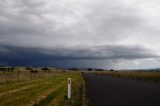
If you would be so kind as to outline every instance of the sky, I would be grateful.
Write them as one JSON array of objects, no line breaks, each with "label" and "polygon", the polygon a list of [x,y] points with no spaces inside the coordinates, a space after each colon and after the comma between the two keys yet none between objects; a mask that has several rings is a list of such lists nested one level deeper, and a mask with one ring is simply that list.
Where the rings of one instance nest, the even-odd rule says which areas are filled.
[{"label": "sky", "polygon": [[119,69],[132,69],[155,68],[160,67],[160,12],[160,0],[0,0],[0,65],[30,66],[51,66],[63,68],[75,67],[82,68],[89,68],[87,67],[110,69],[110,68]]}]

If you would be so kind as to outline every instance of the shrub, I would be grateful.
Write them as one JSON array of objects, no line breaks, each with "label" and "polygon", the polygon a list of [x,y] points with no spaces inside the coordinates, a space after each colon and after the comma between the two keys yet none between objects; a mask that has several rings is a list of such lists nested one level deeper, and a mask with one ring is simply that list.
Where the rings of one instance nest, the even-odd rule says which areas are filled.
[{"label": "shrub", "polygon": [[90,68],[89,67],[88,71],[92,71],[94,69]]},{"label": "shrub", "polygon": [[38,73],[38,70],[32,70],[29,72],[34,73]]},{"label": "shrub", "polygon": [[29,67],[26,67],[26,70],[31,70],[32,72],[33,69]]},{"label": "shrub", "polygon": [[110,71],[114,71],[114,69],[110,69]]},{"label": "shrub", "polygon": [[78,68],[74,67],[72,68],[68,69],[70,70],[80,70]]},{"label": "shrub", "polygon": [[44,67],[40,69],[44,70],[50,70],[50,69],[46,67]]}]

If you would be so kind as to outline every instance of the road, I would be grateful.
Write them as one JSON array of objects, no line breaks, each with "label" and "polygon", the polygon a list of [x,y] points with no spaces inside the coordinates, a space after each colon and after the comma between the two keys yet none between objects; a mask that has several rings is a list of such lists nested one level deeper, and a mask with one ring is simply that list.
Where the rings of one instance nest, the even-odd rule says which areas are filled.
[{"label": "road", "polygon": [[87,93],[89,101],[89,106],[160,106],[160,84],[159,84],[148,82],[137,80],[126,79],[122,78],[107,76],[98,75],[94,74],[84,74],[85,82],[86,80],[86,85]]}]

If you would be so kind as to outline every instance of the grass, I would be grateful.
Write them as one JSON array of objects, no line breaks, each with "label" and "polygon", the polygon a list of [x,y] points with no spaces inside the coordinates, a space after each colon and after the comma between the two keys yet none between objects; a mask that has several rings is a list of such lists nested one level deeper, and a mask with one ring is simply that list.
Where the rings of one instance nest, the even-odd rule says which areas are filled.
[{"label": "grass", "polygon": [[82,79],[82,106],[87,106],[88,103],[86,91],[86,84],[84,79]]},{"label": "grass", "polygon": [[113,76],[126,78],[130,79],[134,79],[143,80],[156,82],[160,81],[160,72],[117,72],[106,71],[102,72],[94,72],[97,74],[105,75],[109,75]]},{"label": "grass", "polygon": [[[35,106],[85,106],[83,102],[82,103],[85,93],[84,95],[85,92],[83,91],[85,87],[84,86],[84,82],[82,77],[80,73],[78,72],[59,72],[54,76],[47,77],[40,79],[28,80],[12,81],[8,82],[10,83],[1,83],[0,86],[0,106],[20,106],[24,105]],[[70,78],[68,77],[72,78],[72,97],[69,101],[67,98],[67,78]]]},{"label": "grass", "polygon": [[[24,105],[22,104],[27,104],[28,102],[33,103],[31,102],[37,101],[35,100],[39,98],[37,97],[41,94],[43,94],[44,96],[45,92],[43,91],[51,89],[52,86],[56,86],[57,84],[61,82],[62,81],[57,80],[53,80],[56,78],[48,78],[44,79],[41,81],[32,83],[33,86],[26,88],[28,89],[17,90],[15,89],[20,89],[18,85],[18,88],[16,88],[14,87],[15,92],[8,93],[6,91],[6,94],[1,96],[0,101],[0,105],[6,105],[13,104],[17,106]],[[17,95],[15,99],[14,96],[16,95]],[[25,85],[25,86],[29,86],[30,84],[29,85]],[[7,91],[9,92],[11,90]]]},{"label": "grass", "polygon": [[56,98],[57,95],[62,92],[63,86],[59,86],[61,87],[58,87],[49,94],[48,94],[46,98],[42,99],[39,103],[35,104],[35,106],[47,106],[52,102],[54,98]]},{"label": "grass", "polygon": [[69,77],[72,78],[72,96],[70,100],[67,99],[67,83],[65,80],[64,84],[61,85],[55,93],[55,91],[51,93],[46,97],[48,98],[46,98],[40,102],[37,106],[84,106],[86,105],[82,105],[85,103],[82,104],[82,99],[84,98],[83,95],[84,95],[82,91],[84,87],[83,84],[83,77],[79,74],[81,73],[77,73],[77,72],[75,73],[71,73],[74,75]]}]

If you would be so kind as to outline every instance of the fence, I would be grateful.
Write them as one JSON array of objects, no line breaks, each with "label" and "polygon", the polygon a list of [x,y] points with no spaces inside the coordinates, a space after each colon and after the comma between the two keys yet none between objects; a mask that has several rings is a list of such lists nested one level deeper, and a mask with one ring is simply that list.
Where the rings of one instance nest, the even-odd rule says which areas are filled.
[{"label": "fence", "polygon": [[57,73],[56,72],[52,71],[34,71],[36,72],[32,71],[14,71],[10,72],[5,71],[1,72],[0,73],[0,83],[12,81],[27,80],[39,79],[47,77],[53,76]]}]

